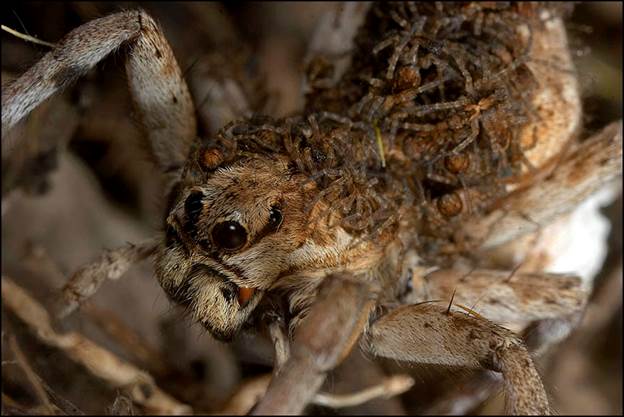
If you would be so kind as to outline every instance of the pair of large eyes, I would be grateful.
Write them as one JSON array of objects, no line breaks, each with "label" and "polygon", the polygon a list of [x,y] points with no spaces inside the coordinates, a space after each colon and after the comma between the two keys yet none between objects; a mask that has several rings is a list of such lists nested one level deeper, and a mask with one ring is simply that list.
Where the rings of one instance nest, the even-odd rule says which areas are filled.
[{"label": "pair of large eyes", "polygon": [[[215,225],[212,230],[211,235],[213,244],[222,249],[230,251],[236,250],[241,248],[247,243],[248,237],[247,229],[238,222],[234,221],[225,221]],[[201,210],[203,195],[201,192],[194,192],[186,199],[185,206],[188,218],[196,218]],[[276,230],[282,222],[282,214],[278,207],[275,206],[270,209],[267,227],[272,230]]]},{"label": "pair of large eyes", "polygon": [[[212,232],[212,240],[215,245],[222,249],[230,250],[231,251],[239,249],[247,243],[248,235],[246,229],[239,223],[235,221],[225,221],[214,226]],[[272,207],[269,212],[269,217],[267,227],[272,230],[276,230],[282,222],[282,215],[280,210],[276,207]]]}]

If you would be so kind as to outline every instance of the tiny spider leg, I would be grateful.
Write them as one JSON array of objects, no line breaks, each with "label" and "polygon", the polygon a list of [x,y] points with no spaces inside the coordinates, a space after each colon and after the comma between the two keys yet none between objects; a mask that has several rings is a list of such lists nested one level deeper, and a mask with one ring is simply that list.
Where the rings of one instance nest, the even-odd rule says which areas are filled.
[{"label": "tiny spider leg", "polygon": [[278,374],[290,356],[290,343],[287,335],[287,331],[281,320],[276,320],[268,325],[269,334],[275,350],[274,369],[273,374]]},{"label": "tiny spider leg", "polygon": [[431,303],[422,303],[397,308],[382,316],[371,324],[361,343],[364,349],[375,355],[404,361],[474,368],[484,368],[502,373],[504,379],[509,411],[513,414],[549,414],[550,410],[546,393],[540,377],[527,350],[520,339],[514,333],[483,318],[470,315],[451,309],[446,305],[438,305]]},{"label": "tiny spider leg", "polygon": [[189,148],[196,134],[195,110],[187,86],[171,49],[156,22],[142,10],[117,13],[85,23],[65,36],[56,47],[20,77],[2,90],[2,137],[17,123],[45,100],[72,84],[111,53],[123,46],[127,46],[126,70],[132,98],[146,132],[159,167],[165,173],[175,175],[182,166],[187,156]]}]

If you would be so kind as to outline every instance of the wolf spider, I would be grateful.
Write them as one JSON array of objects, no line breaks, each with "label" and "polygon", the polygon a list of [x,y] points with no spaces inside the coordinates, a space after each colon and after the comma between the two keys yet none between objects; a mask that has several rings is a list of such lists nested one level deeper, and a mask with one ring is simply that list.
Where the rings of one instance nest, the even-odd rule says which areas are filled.
[{"label": "wolf spider", "polygon": [[[581,107],[560,11],[536,4],[516,4],[500,10],[487,4],[429,6],[413,3],[396,5],[346,6],[316,39],[308,60],[307,99],[304,115],[278,120],[256,116],[229,123],[209,139],[197,139],[196,108],[172,51],[156,22],[142,10],[123,11],[87,23],[68,33],[52,51],[2,91],[2,136],[44,101],[74,82],[122,45],[126,54],[126,71],[132,99],[166,185],[167,206],[162,236],[145,244],[115,250],[77,272],[65,286],[58,315],[67,315],[93,294],[105,279],[118,277],[135,261],[154,256],[157,279],[166,293],[217,338],[226,341],[251,328],[267,329],[276,347],[274,378],[253,413],[301,413],[320,387],[327,372],[336,367],[357,344],[372,355],[405,361],[485,369],[501,373],[511,414],[546,414],[552,411],[529,349],[538,354],[567,335],[582,314],[591,284],[573,274],[544,273],[554,255],[545,248],[551,223],[567,221],[564,216],[621,174],[621,121],[580,142]],[[533,332],[523,340],[518,334],[531,326]],[[363,21],[361,32],[354,36],[355,21]],[[343,63],[350,46],[352,62]]]}]

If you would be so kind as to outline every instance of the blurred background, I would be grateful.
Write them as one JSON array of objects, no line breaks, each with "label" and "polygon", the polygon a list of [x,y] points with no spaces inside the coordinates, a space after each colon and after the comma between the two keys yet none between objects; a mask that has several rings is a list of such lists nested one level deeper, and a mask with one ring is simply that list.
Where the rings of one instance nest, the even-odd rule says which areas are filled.
[{"label": "blurred background", "polygon": [[[79,266],[96,258],[104,249],[144,240],[159,231],[162,196],[127,92],[122,56],[115,53],[65,93],[45,104],[27,129],[28,142],[22,149],[2,150],[2,273],[20,284],[47,306],[51,296]],[[52,44],[78,25],[112,12],[141,6],[159,21],[187,79],[201,75],[204,59],[217,49],[227,55],[239,53],[241,43],[251,46],[250,64],[261,75],[268,99],[263,109],[274,116],[286,116],[302,108],[301,85],[302,62],[312,33],[323,14],[338,6],[337,2],[208,3],[190,2],[31,2],[3,4],[2,24]],[[159,386],[197,411],[214,413],[229,410],[229,399],[243,383],[271,372],[271,347],[264,338],[251,336],[223,345],[183,318],[166,300],[147,262],[131,269],[122,280],[106,283],[87,307],[64,322],[62,328],[80,331],[114,353],[151,372]],[[560,414],[622,414],[622,201],[621,196],[603,211],[614,224],[609,239],[610,252],[596,281],[592,301],[581,327],[538,363],[555,406]],[[38,342],[4,307],[2,313],[2,414],[32,413],[38,398],[6,340],[13,334],[31,366],[59,407],[68,413],[142,413],[118,390],[110,388],[59,352]],[[472,402],[467,410],[451,406],[464,397],[480,398],[476,388],[492,383],[489,377],[459,370],[382,363],[354,354],[329,377],[323,391],[342,393],[369,386],[390,372],[410,372],[416,379],[415,388],[398,398],[374,401],[339,412],[364,414],[465,413],[496,414],[502,410],[502,395]],[[622,117],[622,2],[588,2],[578,3],[569,23],[570,46],[575,57],[584,99],[585,125],[590,132]],[[48,47],[26,42],[2,31],[2,84],[20,75],[48,51]],[[309,412],[326,415],[335,411],[313,406]]]}]

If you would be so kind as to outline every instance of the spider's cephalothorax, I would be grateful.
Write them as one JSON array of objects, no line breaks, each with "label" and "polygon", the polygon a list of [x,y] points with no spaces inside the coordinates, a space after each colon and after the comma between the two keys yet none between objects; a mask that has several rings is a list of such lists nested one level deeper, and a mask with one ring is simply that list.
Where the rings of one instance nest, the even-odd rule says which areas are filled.
[{"label": "spider's cephalothorax", "polygon": [[227,340],[237,333],[260,301],[265,290],[270,289],[279,278],[307,271],[317,271],[339,266],[347,268],[359,263],[361,268],[373,264],[373,258],[363,262],[357,256],[370,249],[370,242],[355,239],[335,223],[339,216],[322,200],[316,183],[298,171],[286,154],[240,151],[235,158],[227,159],[228,152],[218,147],[200,147],[194,152],[185,169],[181,180],[173,187],[165,227],[165,236],[157,262],[157,273],[161,284],[172,300],[186,307],[189,312],[218,338]]},{"label": "spider's cephalothorax", "polygon": [[288,170],[285,161],[257,159],[243,161],[216,169],[204,175],[205,159],[220,152],[216,150],[206,150],[198,162],[200,181],[184,180],[174,187],[170,199],[172,203],[166,221],[166,235],[159,259],[157,272],[162,286],[174,301],[189,308],[194,318],[206,326],[217,337],[228,340],[239,329],[259,301],[260,295],[259,289],[267,289],[267,276],[275,276],[287,267],[291,253],[303,244],[305,235],[300,232],[305,225],[305,220],[300,213],[304,195],[299,186],[286,175]]}]

